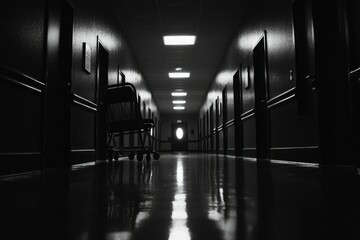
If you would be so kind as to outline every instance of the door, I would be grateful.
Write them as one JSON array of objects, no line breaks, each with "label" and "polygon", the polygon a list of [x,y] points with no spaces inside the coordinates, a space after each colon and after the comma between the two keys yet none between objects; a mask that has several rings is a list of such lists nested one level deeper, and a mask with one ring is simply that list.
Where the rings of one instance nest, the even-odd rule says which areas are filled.
[{"label": "door", "polygon": [[155,121],[154,119],[155,124],[154,133],[154,147],[155,151],[158,151],[158,145],[159,131],[158,120],[156,116],[155,117]]},{"label": "door", "polygon": [[109,54],[107,50],[98,37],[97,44],[97,74],[97,104],[98,108],[97,112],[96,131],[96,160],[106,160],[106,144],[107,140],[106,119],[106,112],[103,103],[104,92],[105,88],[108,84],[108,68]]},{"label": "door", "polygon": [[233,77],[233,81],[234,107],[234,113],[235,133],[235,156],[240,156],[242,155],[243,143],[243,134],[241,118],[242,108],[242,98],[241,79],[241,71],[242,73],[241,66],[240,68],[235,74]]},{"label": "door", "polygon": [[198,150],[201,151],[202,151],[201,138],[202,138],[201,133],[201,128],[202,130],[201,125],[201,118],[199,118],[198,123]]},{"label": "door", "polygon": [[[296,91],[298,107],[298,115],[304,115],[308,114],[310,105],[314,105],[311,98],[315,98],[315,94],[310,94],[308,89],[315,91],[317,87],[315,57],[315,38],[312,8],[311,0],[307,0],[305,1],[296,1],[293,7],[294,29],[296,60]],[[316,99],[312,100],[316,102]]]},{"label": "door", "polygon": [[[152,141],[151,136],[150,134],[147,140],[148,142],[146,143],[150,146],[152,146]],[[148,114],[147,119],[151,119],[152,113],[151,114],[151,110],[152,109],[148,108]],[[152,131],[151,129],[150,133],[151,135]]]},{"label": "door", "polygon": [[206,126],[205,115],[204,113],[202,120],[203,125],[202,130],[202,146],[203,146],[202,148],[203,152],[206,152]]},{"label": "door", "polygon": [[46,67],[47,73],[46,80],[44,130],[44,167],[65,167],[70,165],[70,113],[71,95],[72,61],[73,24],[73,8],[65,1],[56,1],[49,3],[49,9],[48,32],[46,54],[47,63]]},{"label": "door", "polygon": [[[139,133],[141,132],[137,133],[137,146],[141,146],[141,133]],[[138,103],[141,109],[141,98],[139,94],[138,96]],[[140,111],[141,113],[141,110]]]},{"label": "door", "polygon": [[222,115],[223,113],[223,125],[222,123],[223,129],[223,154],[226,155],[227,153],[228,143],[228,139],[227,122],[228,118],[227,117],[227,87],[226,85],[222,92],[223,107],[222,111],[223,109]]},{"label": "door", "polygon": [[[297,84],[297,95],[299,110],[300,114],[310,118],[312,113],[316,112],[316,118],[312,122],[316,124],[313,131],[317,132],[317,141],[319,148],[319,161],[323,164],[353,165],[355,160],[354,143],[353,138],[358,138],[354,134],[354,130],[351,109],[351,93],[354,88],[351,84],[349,77],[349,71],[346,41],[347,24],[345,20],[347,14],[345,8],[346,1],[334,0],[329,0],[324,5],[322,1],[305,0],[298,0],[293,4],[295,46],[296,50]],[[314,128],[310,124],[308,128]]]},{"label": "door", "polygon": [[210,152],[210,131],[209,116],[209,110],[207,110],[206,113],[206,151],[209,152]]},{"label": "door", "polygon": [[172,151],[187,151],[188,149],[188,143],[187,145],[188,138],[188,134],[187,123],[172,123],[171,128],[172,135],[171,136],[172,142],[171,140],[172,147]]},{"label": "door", "polygon": [[215,136],[215,150],[216,154],[219,154],[220,145],[219,132],[218,130],[220,122],[219,116],[220,114],[220,102],[219,97],[217,97],[215,107],[215,129],[216,127]]},{"label": "door", "polygon": [[214,110],[213,103],[210,108],[210,114],[209,112],[210,116],[210,150],[213,154],[214,150]]},{"label": "door", "polygon": [[256,154],[258,159],[263,159],[269,157],[269,127],[267,105],[267,60],[266,37],[266,31],[264,35],[257,44],[253,51],[254,78],[255,101],[256,135]]}]

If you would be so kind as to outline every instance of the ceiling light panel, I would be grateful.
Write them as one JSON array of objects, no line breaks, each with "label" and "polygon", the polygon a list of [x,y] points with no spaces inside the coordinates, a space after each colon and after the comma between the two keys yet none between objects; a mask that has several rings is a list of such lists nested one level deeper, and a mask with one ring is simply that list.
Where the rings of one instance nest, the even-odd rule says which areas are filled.
[{"label": "ceiling light panel", "polygon": [[171,95],[174,96],[187,96],[187,93],[185,92],[172,92]]},{"label": "ceiling light panel", "polygon": [[196,40],[196,37],[193,35],[175,35],[171,36],[164,36],[163,39],[165,45],[194,45]]},{"label": "ceiling light panel", "polygon": [[187,102],[184,100],[175,100],[174,99],[173,104],[184,104]]},{"label": "ceiling light panel", "polygon": [[190,77],[190,73],[188,72],[170,72],[168,74],[170,79],[171,78],[188,78]]},{"label": "ceiling light panel", "polygon": [[183,106],[174,106],[173,109],[176,110],[183,110],[186,108]]}]

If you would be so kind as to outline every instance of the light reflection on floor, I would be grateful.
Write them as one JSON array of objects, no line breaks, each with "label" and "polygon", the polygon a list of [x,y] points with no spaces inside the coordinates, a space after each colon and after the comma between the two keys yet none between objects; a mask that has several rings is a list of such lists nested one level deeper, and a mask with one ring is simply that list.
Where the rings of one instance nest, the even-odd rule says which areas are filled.
[{"label": "light reflection on floor", "polygon": [[172,205],[173,206],[171,218],[172,220],[172,224],[170,229],[169,240],[189,240],[191,239],[189,231],[187,224],[188,215],[186,211],[186,196],[185,191],[186,186],[184,186],[184,174],[183,161],[180,159],[177,160],[176,179],[176,191]]}]

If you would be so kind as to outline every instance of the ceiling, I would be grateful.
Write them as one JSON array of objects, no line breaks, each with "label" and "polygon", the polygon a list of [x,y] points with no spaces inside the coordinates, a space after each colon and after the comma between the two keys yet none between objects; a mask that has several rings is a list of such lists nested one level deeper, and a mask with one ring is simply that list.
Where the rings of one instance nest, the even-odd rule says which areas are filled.
[{"label": "ceiling", "polygon": [[[218,66],[229,44],[232,37],[238,28],[240,0],[112,0],[113,6],[125,35],[139,63],[148,85],[162,114],[171,114],[175,113],[172,102],[175,98],[171,96],[171,92],[177,89],[183,89],[188,93],[186,97],[177,98],[186,100],[185,109],[180,113],[191,114],[198,113],[207,91],[215,75]],[[164,46],[162,36],[176,34],[189,35],[197,35],[195,46]],[[191,74],[189,79],[170,79],[167,73],[180,67]]]}]

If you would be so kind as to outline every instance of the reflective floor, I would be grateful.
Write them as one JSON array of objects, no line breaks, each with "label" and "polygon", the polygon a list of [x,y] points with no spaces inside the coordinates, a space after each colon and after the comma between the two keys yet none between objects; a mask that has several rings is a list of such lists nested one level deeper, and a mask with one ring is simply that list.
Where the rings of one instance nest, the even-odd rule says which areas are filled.
[{"label": "reflective floor", "polygon": [[138,239],[175,240],[204,239],[208,240],[253,239],[295,240],[300,239],[360,239],[360,177],[355,169],[345,168],[297,166],[261,161],[257,163],[246,159],[238,159],[206,154],[178,154],[164,155],[157,161],[140,163],[128,160],[78,167],[70,171],[48,171],[42,175],[27,175],[16,177],[0,178],[0,240],[32,239],[117,240]]}]

